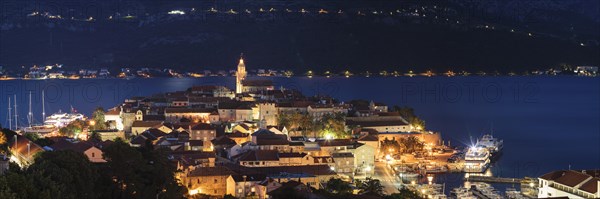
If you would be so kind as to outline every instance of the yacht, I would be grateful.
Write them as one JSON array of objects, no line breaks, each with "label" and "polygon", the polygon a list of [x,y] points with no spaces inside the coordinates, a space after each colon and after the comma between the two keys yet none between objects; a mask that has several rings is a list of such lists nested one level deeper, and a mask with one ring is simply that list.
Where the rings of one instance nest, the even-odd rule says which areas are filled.
[{"label": "yacht", "polygon": [[479,198],[498,199],[504,199],[504,197],[498,193],[498,191],[494,189],[494,187],[489,184],[485,183],[474,183],[471,187],[472,192]]},{"label": "yacht", "polygon": [[59,112],[51,115],[47,117],[44,123],[46,125],[51,125],[56,127],[59,128],[63,127],[72,122],[76,120],[84,120],[84,116],[82,114],[76,113],[63,113],[59,109]]},{"label": "yacht", "polygon": [[463,187],[456,187],[458,188],[454,188],[450,191],[450,195],[452,198],[461,199],[477,199],[477,198],[472,192],[469,188]]},{"label": "yacht", "polygon": [[475,146],[469,148],[465,155],[464,171],[466,172],[481,173],[485,171],[489,165],[490,161],[490,154],[487,148]]},{"label": "yacht", "polygon": [[413,180],[417,180],[421,175],[415,172],[414,171],[414,170],[406,166],[398,166],[394,168],[394,169],[398,175],[399,178],[404,182],[408,182]]},{"label": "yacht", "polygon": [[476,147],[480,147],[488,149],[489,152],[493,155],[499,154],[502,150],[503,146],[503,140],[496,138],[489,134],[487,134],[485,135],[477,141],[476,146]]},{"label": "yacht", "polygon": [[32,126],[23,128],[23,131],[26,133],[35,133],[40,135],[43,137],[49,134],[51,134],[59,130],[58,129],[58,128],[52,125],[40,125],[36,126]]}]

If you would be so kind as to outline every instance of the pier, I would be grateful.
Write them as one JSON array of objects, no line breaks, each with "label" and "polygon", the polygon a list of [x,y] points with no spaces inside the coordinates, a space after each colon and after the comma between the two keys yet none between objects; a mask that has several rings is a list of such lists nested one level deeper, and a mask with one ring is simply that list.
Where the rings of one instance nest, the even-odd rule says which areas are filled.
[{"label": "pier", "polygon": [[479,182],[499,183],[501,183],[520,184],[521,184],[524,179],[516,178],[504,178],[500,177],[482,176],[476,176],[469,175],[469,176],[464,178],[468,181]]}]

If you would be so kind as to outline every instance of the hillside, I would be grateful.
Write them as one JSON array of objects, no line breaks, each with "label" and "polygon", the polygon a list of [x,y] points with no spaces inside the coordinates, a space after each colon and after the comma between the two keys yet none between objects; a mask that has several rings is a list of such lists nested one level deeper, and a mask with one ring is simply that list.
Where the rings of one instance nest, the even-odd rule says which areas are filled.
[{"label": "hillside", "polygon": [[[344,70],[363,71],[366,66],[373,70],[425,70],[444,71],[450,69],[514,71],[551,67],[563,64],[574,65],[600,65],[597,35],[594,29],[581,30],[575,37],[561,30],[548,29],[546,25],[538,25],[539,29],[527,28],[515,20],[509,20],[503,15],[488,21],[485,17],[469,16],[460,11],[468,6],[457,5],[451,1],[440,4],[424,3],[410,3],[387,5],[390,3],[371,3],[363,8],[344,8],[345,12],[336,14],[334,8],[343,7],[337,4],[309,5],[307,13],[299,13],[299,7],[305,8],[307,0],[304,5],[279,5],[277,12],[257,12],[260,6],[249,3],[204,4],[204,9],[216,6],[222,9],[216,13],[198,9],[192,12],[188,1],[176,1],[172,3],[161,2],[135,7],[134,12],[149,12],[143,15],[101,12],[89,22],[74,13],[72,19],[58,20],[39,15],[28,17],[7,18],[3,21],[0,42],[0,65],[11,67],[24,65],[61,63],[70,66],[135,67],[170,67],[188,70],[219,69],[233,68],[240,53],[245,53],[249,67],[261,68],[291,69],[300,72],[308,69],[340,71]],[[592,16],[578,15],[584,25],[595,23]],[[166,15],[169,9],[178,9],[187,11],[186,15]],[[317,13],[319,7],[330,7],[328,15]],[[237,8],[237,14],[226,14],[227,8]],[[296,9],[295,12],[284,13],[283,7]],[[244,9],[254,10],[252,13],[242,13]]]}]

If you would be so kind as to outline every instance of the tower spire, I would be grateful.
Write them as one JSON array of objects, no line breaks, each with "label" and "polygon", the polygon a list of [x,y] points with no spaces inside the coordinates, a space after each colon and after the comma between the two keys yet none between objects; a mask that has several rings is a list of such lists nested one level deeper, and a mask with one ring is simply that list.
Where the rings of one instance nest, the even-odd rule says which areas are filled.
[{"label": "tower spire", "polygon": [[243,57],[243,53],[241,53],[239,63],[237,67],[236,78],[236,93],[238,93],[238,94],[243,92],[242,85],[243,87],[242,82],[246,77],[247,73],[246,71],[244,62]]}]

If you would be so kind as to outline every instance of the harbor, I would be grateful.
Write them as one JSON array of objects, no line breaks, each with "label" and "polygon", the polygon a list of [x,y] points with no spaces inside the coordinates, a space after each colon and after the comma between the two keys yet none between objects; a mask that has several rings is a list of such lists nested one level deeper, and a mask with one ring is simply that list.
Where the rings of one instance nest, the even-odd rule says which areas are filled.
[{"label": "harbor", "polygon": [[[512,198],[527,198],[534,197],[534,195],[528,196],[515,188],[506,188],[506,192],[502,193],[494,188],[494,184],[512,184],[517,186],[521,190],[525,190],[529,193],[528,188],[531,188],[535,180],[528,178],[514,178],[494,176],[490,171],[491,164],[499,159],[504,146],[504,141],[490,134],[484,134],[472,144],[461,149],[448,147],[444,145],[438,148],[425,148],[424,156],[411,154],[399,156],[399,159],[395,159],[393,154],[386,156],[386,162],[394,172],[401,184],[400,187],[406,187],[419,193],[425,198],[487,199]],[[445,190],[446,184],[436,184],[434,179],[439,176],[452,173],[459,174],[463,174],[464,185],[449,190]]]},{"label": "harbor", "polygon": [[[449,131],[443,131],[445,140],[441,145],[423,145],[423,151],[412,153],[405,153],[401,155],[390,155],[390,162],[391,166],[387,166],[388,162],[384,156],[380,161],[391,170],[398,166],[399,173],[390,172],[393,182],[387,183],[388,178],[379,178],[386,182],[385,186],[392,186],[389,191],[396,191],[400,183],[396,179],[403,179],[403,185],[410,185],[412,180],[417,185],[423,185],[428,184],[427,177],[432,175],[434,184],[446,185],[442,190],[447,197],[451,197],[450,191],[455,187],[464,186],[462,181],[467,181],[464,169],[465,156],[470,147],[476,146],[477,140],[481,140],[486,133],[490,134],[488,121],[471,120],[474,126],[479,125],[475,132],[471,131],[458,131],[449,122],[438,124],[433,122],[428,124],[434,129],[440,129],[448,127]],[[515,137],[512,133],[508,133],[505,127],[499,126],[500,131],[493,132],[493,138],[504,139],[501,153],[491,153],[490,164],[484,173],[469,173],[469,182],[475,182],[484,180],[506,197],[517,198],[514,192],[502,192],[514,186],[520,197],[528,192],[525,188],[529,187],[525,181],[521,184],[505,183],[498,183],[498,181],[508,182],[508,180],[488,179],[473,177],[479,175],[488,175],[498,177],[521,178],[525,176],[539,176],[539,173],[531,173],[525,172],[516,174],[507,172],[516,169],[510,162],[520,160],[514,156],[526,148],[514,144],[523,136],[528,139],[540,139],[539,135],[531,138],[528,134],[519,133],[520,137]],[[19,129],[28,128],[28,123],[24,116],[28,114],[28,93],[18,98],[19,102]],[[80,98],[74,101],[73,106],[82,109],[81,113],[91,113],[98,105],[85,104],[83,96],[73,95]],[[32,115],[38,118],[35,122],[39,125],[46,117],[40,117],[43,108],[39,97],[33,100]],[[65,108],[64,102],[59,104],[54,100],[46,100],[48,116],[54,113],[61,113],[60,108]],[[164,79],[164,81],[177,83],[169,83],[175,85],[184,85],[203,80],[181,79]],[[133,85],[151,85],[159,89],[159,85],[155,85],[145,79],[132,80]],[[532,157],[528,157],[529,160],[540,162],[545,154],[538,154]],[[287,84],[292,84],[302,81],[292,78],[279,80]],[[314,78],[309,80],[323,84],[334,80]],[[99,105],[111,104],[112,96],[107,96],[111,98],[100,100]],[[11,93],[11,103],[13,119],[11,123],[14,130],[14,100]],[[155,89],[145,89],[137,92],[152,94]],[[116,84],[106,83],[100,86],[104,89]],[[118,85],[125,86],[125,80],[117,80]],[[63,95],[62,101],[68,101],[68,95]],[[543,171],[550,170],[545,165],[541,165]],[[379,171],[380,167],[372,167],[369,169]],[[50,89],[49,96],[57,96]],[[344,80],[354,86],[353,80]],[[573,165],[580,165],[583,163],[574,161]],[[468,141],[470,137],[476,138],[471,142]],[[99,80],[103,82],[111,82],[111,80]],[[570,140],[569,136],[560,140]],[[57,82],[57,80],[48,80],[48,82]],[[547,137],[541,136],[544,140],[548,141]],[[418,107],[423,110],[429,107]],[[75,88],[76,93],[82,91]],[[493,173],[487,174],[490,169]],[[363,79],[368,82],[373,80]],[[33,92],[34,97],[37,92]],[[70,115],[74,111],[69,111]],[[7,116],[3,120],[8,120]]]}]

